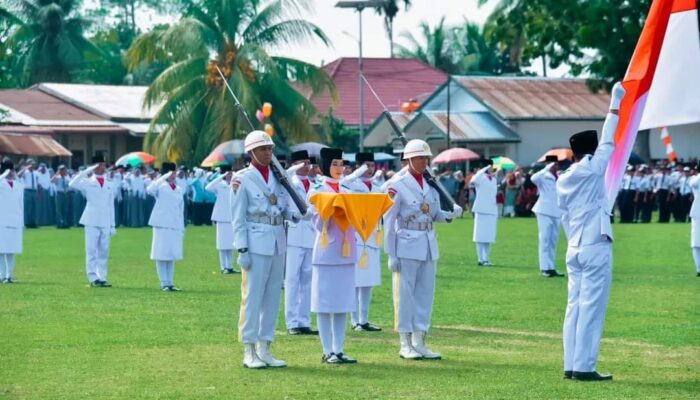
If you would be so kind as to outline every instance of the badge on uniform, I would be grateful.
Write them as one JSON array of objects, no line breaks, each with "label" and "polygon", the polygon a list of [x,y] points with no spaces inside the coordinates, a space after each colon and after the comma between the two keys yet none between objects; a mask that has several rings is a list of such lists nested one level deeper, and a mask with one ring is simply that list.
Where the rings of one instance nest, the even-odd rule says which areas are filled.
[{"label": "badge on uniform", "polygon": [[430,206],[428,203],[424,202],[423,202],[420,207],[420,210],[425,214],[429,214],[430,212]]},{"label": "badge on uniform", "polygon": [[277,205],[277,198],[275,194],[271,194],[268,198],[271,205]]}]

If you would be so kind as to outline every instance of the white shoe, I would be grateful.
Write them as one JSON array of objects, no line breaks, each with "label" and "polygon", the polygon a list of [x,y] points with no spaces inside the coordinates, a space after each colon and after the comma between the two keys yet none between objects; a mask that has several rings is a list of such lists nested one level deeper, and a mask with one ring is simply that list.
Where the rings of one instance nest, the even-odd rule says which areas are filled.
[{"label": "white shoe", "polygon": [[424,343],[426,332],[412,332],[412,344],[415,351],[422,355],[426,359],[435,359],[437,360],[442,358],[440,353],[433,352],[425,346],[425,343]]},{"label": "white shoe", "polygon": [[254,344],[249,344],[245,343],[244,346],[244,353],[243,366],[246,368],[255,369],[259,369],[266,368],[267,364],[260,359],[256,353]]},{"label": "white shoe", "polygon": [[400,349],[399,356],[404,359],[415,360],[424,358],[423,356],[414,349],[411,342],[411,333],[400,333]]},{"label": "white shoe", "polygon": [[257,343],[257,352],[259,359],[269,367],[274,368],[286,367],[287,363],[285,361],[274,358],[270,352],[269,349],[271,342],[267,341],[262,341]]}]

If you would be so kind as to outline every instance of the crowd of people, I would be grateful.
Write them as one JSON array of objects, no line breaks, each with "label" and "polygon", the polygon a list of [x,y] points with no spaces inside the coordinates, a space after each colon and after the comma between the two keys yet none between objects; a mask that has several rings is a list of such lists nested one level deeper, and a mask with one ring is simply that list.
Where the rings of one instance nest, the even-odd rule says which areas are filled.
[{"label": "crowd of people", "polygon": [[[185,223],[214,223],[222,274],[239,273],[233,266],[234,251],[242,274],[238,337],[244,348],[242,365],[252,369],[285,367],[288,363],[273,356],[271,350],[283,287],[285,294],[285,321],[289,335],[319,335],[324,364],[356,364],[344,349],[347,315],[355,331],[375,332],[383,329],[369,321],[372,290],[381,284],[380,254],[385,251],[392,274],[393,305],[400,358],[409,360],[442,358],[425,344],[434,302],[436,272],[439,256],[435,223],[452,222],[467,210],[474,214],[473,235],[479,267],[494,267],[489,254],[496,241],[499,216],[517,214],[518,206],[537,215],[540,271],[543,277],[561,277],[554,264],[560,226],[567,236],[568,298],[564,326],[564,378],[580,380],[610,380],[612,376],[597,373],[596,366],[610,286],[613,233],[603,178],[614,148],[613,135],[618,122],[617,111],[625,90],[618,84],[613,88],[611,105],[598,143],[597,131],[576,132],[569,140],[575,159],[565,171],[556,158],[546,158],[546,165],[536,171],[501,172],[489,163],[465,177],[449,172],[441,174],[442,188],[428,173],[431,149],[423,140],[410,140],[405,147],[400,171],[386,173],[376,168],[373,153],[357,153],[355,168],[343,160],[343,149],[323,148],[318,161],[303,150],[292,154],[290,164],[281,170],[272,163],[274,142],[264,131],[251,131],[243,142],[251,165],[234,173],[226,164],[214,171],[186,170],[164,161],[159,172],[143,166],[107,168],[103,157],[96,154],[90,167],[69,171],[61,165],[55,174],[29,160],[17,169],[8,159],[0,167],[0,279],[13,284],[15,256],[21,253],[24,227],[35,227],[53,219],[60,229],[79,224],[85,228],[86,275],[92,288],[112,287],[107,279],[110,241],[118,226],[150,226],[153,232],[150,258],[154,261],[162,292],[180,292],[174,281],[175,262],[183,259]],[[690,165],[629,168],[617,201],[624,222],[646,222],[655,201],[663,223],[672,215],[680,223],[691,217],[691,245],[700,278],[700,206],[691,200],[700,194],[700,174]],[[316,313],[317,330],[311,329],[311,312]],[[457,201],[443,201],[451,194]]]}]

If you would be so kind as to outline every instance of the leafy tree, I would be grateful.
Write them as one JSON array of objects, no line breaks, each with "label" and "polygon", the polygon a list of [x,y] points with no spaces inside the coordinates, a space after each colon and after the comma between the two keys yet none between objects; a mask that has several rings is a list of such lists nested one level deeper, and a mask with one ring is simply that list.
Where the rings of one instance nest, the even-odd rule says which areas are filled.
[{"label": "leafy tree", "polygon": [[329,109],[326,115],[321,116],[321,121],[320,128],[325,137],[325,143],[332,147],[345,149],[343,150],[347,152],[357,152],[359,147],[358,139],[359,131],[360,130],[346,127],[345,122],[341,119],[337,118],[333,115],[332,108]]},{"label": "leafy tree", "polygon": [[298,0],[276,0],[264,3],[260,0],[197,0],[190,3],[178,23],[142,34],[135,41],[127,53],[128,68],[132,71],[145,63],[163,62],[172,64],[154,80],[146,93],[145,106],[160,106],[159,111],[152,121],[152,131],[146,137],[145,148],[164,159],[198,161],[204,158],[217,143],[244,135],[247,127],[234,110],[234,104],[217,69],[219,68],[249,114],[266,101],[273,105],[272,121],[278,136],[294,141],[315,138],[315,133],[308,122],[315,113],[313,104],[292,87],[293,83],[304,84],[314,92],[329,90],[336,96],[332,81],[325,71],[313,65],[291,58],[271,56],[267,51],[286,45],[318,40],[324,44],[328,43],[327,36],[316,26],[298,16],[306,10],[306,2]]}]

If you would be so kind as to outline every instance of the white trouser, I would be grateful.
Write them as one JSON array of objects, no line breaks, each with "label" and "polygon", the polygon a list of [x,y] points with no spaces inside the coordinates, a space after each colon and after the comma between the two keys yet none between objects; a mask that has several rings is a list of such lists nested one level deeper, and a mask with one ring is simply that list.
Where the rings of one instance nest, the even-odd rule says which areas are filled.
[{"label": "white trouser", "polygon": [[221,271],[223,271],[227,269],[231,269],[233,266],[233,250],[219,250],[220,267]]},{"label": "white trouser", "polygon": [[436,266],[436,260],[420,261],[400,258],[400,272],[393,272],[394,329],[400,333],[406,333],[429,330],[434,295]]},{"label": "white trouser", "polygon": [[693,257],[696,265],[696,270],[699,274],[700,272],[700,247],[693,247],[692,249],[693,253]]},{"label": "white trouser", "polygon": [[311,323],[310,313],[311,291],[312,267],[312,248],[306,248],[291,246],[287,248],[286,257],[286,270],[284,279],[285,297],[285,319],[287,329],[302,327],[310,327]]},{"label": "white trouser", "polygon": [[564,371],[591,372],[595,371],[608,301],[612,274],[612,242],[603,242],[597,244],[578,247],[569,247],[567,251],[566,260],[568,274],[568,300],[563,329],[564,365]]},{"label": "white trouser", "polygon": [[475,243],[476,247],[477,257],[479,262],[485,262],[490,261],[490,251],[492,244],[490,243],[483,243],[477,242]]},{"label": "white trouser", "polygon": [[541,214],[536,214],[538,226],[539,248],[539,267],[541,271],[554,270],[556,257],[557,244],[560,230],[559,227],[560,221],[558,218]]},{"label": "white trouser", "polygon": [[91,282],[98,280],[107,281],[108,266],[107,265],[109,253],[110,233],[110,228],[102,228],[86,226],[85,231],[86,263],[87,278]]},{"label": "white trouser", "polygon": [[11,254],[0,254],[0,281],[8,278],[13,278],[13,274],[15,259],[15,254]]},{"label": "white trouser", "polygon": [[241,293],[241,303],[238,330],[239,341],[246,344],[253,344],[260,341],[274,341],[275,328],[279,306],[283,280],[285,253],[272,256],[267,256],[256,254],[250,254],[251,264],[249,270],[242,270]]},{"label": "white trouser", "polygon": [[368,316],[369,310],[372,294],[372,287],[356,287],[356,296],[357,306],[356,311],[351,313],[351,320],[353,326],[357,324],[363,324],[368,322]]},{"label": "white trouser", "polygon": [[344,350],[344,344],[346,325],[346,313],[317,313],[317,323],[319,332],[319,336],[323,347],[323,352],[325,356],[331,353],[342,353]]},{"label": "white trouser", "polygon": [[156,260],[156,265],[158,276],[160,281],[161,287],[173,286],[174,274],[174,261],[162,261]]}]

